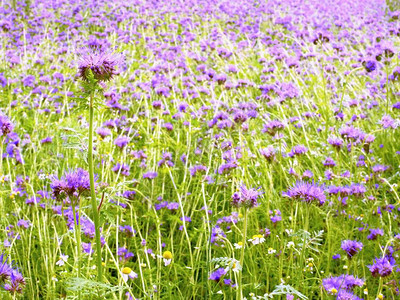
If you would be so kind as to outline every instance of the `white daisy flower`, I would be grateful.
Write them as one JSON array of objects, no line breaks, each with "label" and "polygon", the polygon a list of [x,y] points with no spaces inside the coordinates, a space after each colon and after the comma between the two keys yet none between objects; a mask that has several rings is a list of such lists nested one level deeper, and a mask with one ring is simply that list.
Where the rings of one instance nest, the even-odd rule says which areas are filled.
[{"label": "white daisy flower", "polygon": [[136,273],[132,271],[132,269],[128,267],[124,267],[122,270],[122,277],[125,282],[127,282],[129,278],[132,279],[134,279],[138,277],[138,273],[137,275]]}]

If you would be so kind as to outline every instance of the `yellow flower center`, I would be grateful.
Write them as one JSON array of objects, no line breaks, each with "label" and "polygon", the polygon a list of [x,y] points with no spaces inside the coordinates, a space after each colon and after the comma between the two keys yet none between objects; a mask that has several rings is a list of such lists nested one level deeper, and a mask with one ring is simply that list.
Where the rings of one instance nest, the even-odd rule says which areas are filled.
[{"label": "yellow flower center", "polygon": [[260,234],[256,234],[258,235],[253,235],[253,239],[260,238],[264,237]]},{"label": "yellow flower center", "polygon": [[381,300],[385,298],[384,297],[382,294],[379,294],[377,298]]},{"label": "yellow flower center", "polygon": [[332,288],[331,291],[332,294],[335,294],[339,291],[335,288]]},{"label": "yellow flower center", "polygon": [[169,251],[165,251],[163,254],[163,258],[168,259],[172,259],[172,257],[173,257],[171,252]]},{"label": "yellow flower center", "polygon": [[241,241],[237,243],[240,247],[241,246],[243,245],[243,241],[242,243]]},{"label": "yellow flower center", "polygon": [[131,268],[127,267],[125,267],[122,269],[122,273],[125,274],[130,274],[132,272]]}]

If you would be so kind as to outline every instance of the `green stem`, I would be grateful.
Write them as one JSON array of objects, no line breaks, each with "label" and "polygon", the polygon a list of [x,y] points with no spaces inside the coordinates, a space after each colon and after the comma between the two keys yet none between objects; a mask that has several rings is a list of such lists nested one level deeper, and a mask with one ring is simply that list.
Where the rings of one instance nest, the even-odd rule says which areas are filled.
[{"label": "green stem", "polygon": [[243,287],[242,280],[244,268],[244,251],[246,243],[247,233],[247,208],[245,208],[244,213],[244,224],[243,231],[244,229],[243,236],[243,244],[241,249],[240,264],[242,268],[241,272],[239,274],[239,285],[237,298],[239,299],[243,299]]},{"label": "green stem", "polygon": [[98,276],[97,280],[102,283],[102,264],[101,249],[100,230],[100,226],[99,213],[97,209],[97,204],[94,183],[94,179],[93,156],[93,117],[94,113],[93,104],[93,93],[90,97],[89,112],[89,143],[88,154],[89,172],[90,180],[91,202],[92,207],[95,229],[95,240],[96,248],[97,266]]},{"label": "green stem", "polygon": [[[77,250],[77,277],[79,278],[81,275],[81,242],[80,217],[80,209],[79,207],[78,218],[76,215],[76,210],[75,206],[76,204],[73,200],[72,203],[72,209],[74,217],[74,230],[76,238]],[[79,290],[78,293],[78,299],[81,299],[81,294]],[[80,208],[80,203],[79,202],[79,206]]]}]

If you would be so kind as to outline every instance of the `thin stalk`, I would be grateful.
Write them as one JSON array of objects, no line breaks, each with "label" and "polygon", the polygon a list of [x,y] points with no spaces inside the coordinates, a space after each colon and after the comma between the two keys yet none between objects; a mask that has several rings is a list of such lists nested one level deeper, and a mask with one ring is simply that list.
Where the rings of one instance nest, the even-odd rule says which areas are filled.
[{"label": "thin stalk", "polygon": [[[77,257],[78,255],[77,262],[77,272],[78,276],[76,277],[80,277],[81,275],[81,264],[80,260],[81,256],[81,240],[80,233],[81,235],[80,228],[80,214],[78,211],[78,218],[76,215],[76,210],[74,201],[72,201],[72,209],[74,217],[74,230],[76,238],[77,250]],[[80,297],[80,293],[79,291],[79,295]],[[79,207],[78,210],[80,210]]]},{"label": "thin stalk", "polygon": [[238,292],[237,299],[243,299],[243,287],[242,280],[244,268],[244,251],[246,243],[247,233],[247,209],[245,209],[244,212],[244,216],[243,239],[243,244],[241,249],[240,264],[242,266],[242,270],[239,274],[239,287]]},{"label": "thin stalk", "polygon": [[93,94],[90,95],[89,112],[89,144],[88,155],[89,173],[90,181],[91,203],[92,207],[95,230],[96,257],[97,269],[97,280],[102,283],[102,264],[101,249],[100,230],[100,226],[99,213],[97,208],[97,204],[94,183],[94,179],[93,156],[93,118],[94,114],[93,103]]}]

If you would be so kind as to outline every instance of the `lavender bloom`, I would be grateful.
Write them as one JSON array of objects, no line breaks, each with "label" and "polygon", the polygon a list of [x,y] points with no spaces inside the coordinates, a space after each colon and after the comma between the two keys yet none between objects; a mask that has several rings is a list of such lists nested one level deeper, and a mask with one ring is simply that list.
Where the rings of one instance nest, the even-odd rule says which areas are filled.
[{"label": "lavender bloom", "polygon": [[343,143],[343,140],[337,137],[329,137],[328,139],[328,143],[330,144],[338,150],[342,147]]},{"label": "lavender bloom", "polygon": [[291,151],[288,155],[290,157],[292,157],[306,153],[308,151],[308,147],[307,149],[304,145],[297,145],[293,147]]},{"label": "lavender bloom", "polygon": [[0,256],[0,284],[2,284],[4,289],[12,293],[21,293],[23,288],[25,284],[25,281],[22,275],[17,269],[12,267],[12,265],[7,263],[7,259],[2,253]]},{"label": "lavender bloom", "polygon": [[128,176],[130,175],[129,171],[130,169],[129,165],[125,164],[123,164],[117,163],[112,169],[112,171],[116,173],[120,172],[120,174],[124,176]]},{"label": "lavender bloom", "polygon": [[220,268],[218,269],[211,274],[209,278],[211,280],[215,280],[213,281],[219,282],[220,280],[227,272],[224,268]]},{"label": "lavender bloom", "polygon": [[96,133],[100,135],[102,139],[103,137],[103,140],[106,136],[111,135],[111,131],[107,128],[99,127],[96,131]]},{"label": "lavender bloom", "polygon": [[368,61],[364,61],[363,64],[364,67],[368,73],[373,72],[375,69],[376,71],[377,65],[376,61],[370,60],[366,60]]},{"label": "lavender bloom", "polygon": [[307,203],[311,203],[316,202],[320,205],[323,205],[326,201],[326,197],[324,191],[324,187],[314,183],[309,183],[301,181],[297,181],[295,185],[290,188],[287,192],[282,192],[283,196],[285,196],[295,200],[303,201]]},{"label": "lavender bloom", "polygon": [[239,166],[234,162],[229,162],[225,164],[223,164],[218,168],[218,172],[220,175],[228,173],[233,169],[234,169]]},{"label": "lavender bloom", "polygon": [[128,137],[124,136],[121,136],[119,137],[114,140],[114,144],[120,148],[121,149],[122,149],[129,143],[130,139]]},{"label": "lavender bloom", "polygon": [[11,275],[12,268],[7,262],[7,257],[4,256],[4,254],[1,254],[0,257],[0,284],[7,280]]},{"label": "lavender bloom", "polygon": [[377,235],[383,236],[384,232],[382,229],[376,228],[378,229],[368,229],[370,230],[370,234],[367,237],[368,240],[374,240],[379,236]]},{"label": "lavender bloom", "polygon": [[0,111],[0,136],[5,136],[9,133],[13,131],[14,127],[14,126],[11,122],[7,116]]},{"label": "lavender bloom", "polygon": [[374,277],[379,277],[377,276],[383,277],[390,276],[393,271],[393,267],[394,267],[391,263],[387,258],[388,257],[385,257],[381,258],[376,258],[373,264],[369,266],[368,267]]},{"label": "lavender bloom", "polygon": [[128,191],[124,191],[122,194],[123,197],[129,200],[133,200],[136,194],[136,192],[135,191],[131,191],[127,190]]},{"label": "lavender bloom", "polygon": [[93,74],[94,78],[100,82],[108,81],[112,79],[114,76],[119,74],[115,68],[120,64],[122,60],[122,56],[117,54],[107,53],[94,53],[85,53],[81,58],[79,69],[79,75],[84,81],[88,81],[89,69]]},{"label": "lavender bloom", "polygon": [[389,169],[390,168],[389,166],[377,164],[378,165],[376,165],[372,167],[372,171],[377,174],[382,173]]},{"label": "lavender bloom", "polygon": [[144,173],[143,176],[144,179],[153,179],[157,177],[159,175],[157,174],[159,173],[155,172],[149,171],[151,172]]},{"label": "lavender bloom", "polygon": [[335,162],[331,157],[327,157],[323,163],[324,166],[329,167],[333,167],[337,164]]},{"label": "lavender bloom", "polygon": [[263,130],[261,130],[265,133],[267,133],[272,136],[273,136],[279,131],[283,130],[285,127],[285,126],[281,121],[277,120],[273,120],[265,124]]},{"label": "lavender bloom", "polygon": [[207,171],[207,167],[202,165],[193,165],[195,166],[191,167],[189,171],[190,171],[191,176],[194,176],[199,173],[203,173]]},{"label": "lavender bloom", "polygon": [[341,244],[341,249],[345,251],[347,254],[349,258],[353,257],[355,254],[362,250],[363,246],[363,245],[361,242],[349,240],[343,240]]},{"label": "lavender bloom", "polygon": [[[341,275],[336,277],[331,277],[323,279],[322,285],[327,292],[331,294],[337,294],[337,299],[359,299],[350,292],[357,286],[364,286],[365,281],[356,277],[352,275]],[[350,296],[349,298],[343,298],[344,294]],[[341,294],[342,292],[342,296],[340,296]]]},{"label": "lavender bloom", "polygon": [[[71,170],[67,173],[60,179],[54,176],[50,186],[53,191],[53,195],[56,199],[60,200],[65,195],[69,197],[78,196],[90,191],[90,186],[89,173],[85,170],[79,168],[74,171]],[[95,176],[95,181],[97,180],[97,176]]]},{"label": "lavender bloom", "polygon": [[210,243],[215,245],[218,246],[222,246],[225,242],[223,238],[227,237],[223,230],[219,225],[216,225],[216,226],[212,228]]},{"label": "lavender bloom", "polygon": [[240,191],[235,193],[232,197],[232,203],[235,207],[239,207],[252,208],[258,206],[257,199],[262,193],[259,192],[258,189],[250,188],[249,190],[244,184],[240,187]]},{"label": "lavender bloom", "polygon": [[52,143],[52,137],[47,137],[41,140],[41,144],[47,144]]},{"label": "lavender bloom", "polygon": [[389,115],[384,115],[381,120],[380,123],[384,129],[386,129],[390,128],[395,129],[397,128],[397,124],[395,120]]},{"label": "lavender bloom", "polygon": [[17,270],[13,269],[12,269],[9,282],[4,285],[4,289],[14,294],[15,293],[22,293],[22,290],[25,284],[25,281],[22,275]]},{"label": "lavender bloom", "polygon": [[270,162],[274,160],[276,151],[274,147],[271,145],[266,148],[263,148],[259,150],[261,155],[263,155],[265,159]]}]

